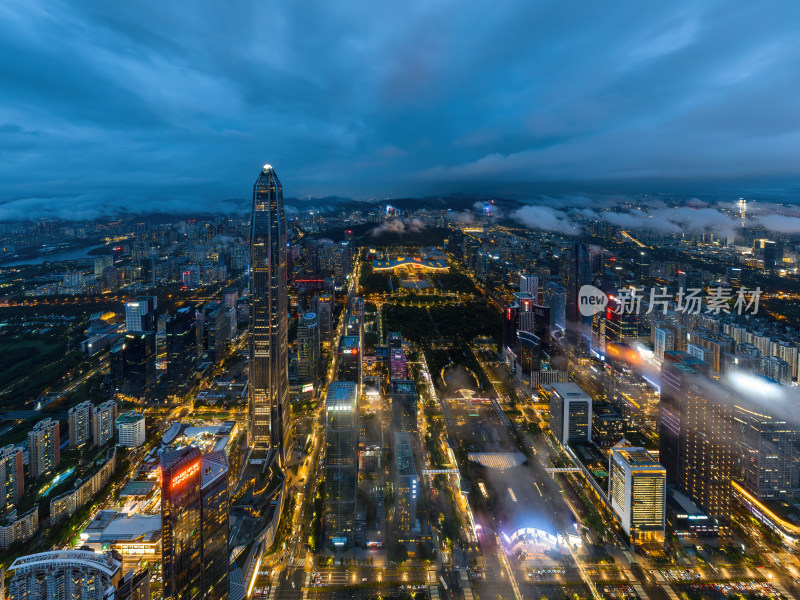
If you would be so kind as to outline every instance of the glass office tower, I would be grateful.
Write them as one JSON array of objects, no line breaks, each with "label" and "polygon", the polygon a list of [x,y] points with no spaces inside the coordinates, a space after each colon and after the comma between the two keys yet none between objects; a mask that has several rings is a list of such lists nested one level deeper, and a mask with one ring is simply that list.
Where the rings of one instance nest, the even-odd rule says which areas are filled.
[{"label": "glass office tower", "polygon": [[282,188],[279,179],[270,165],[265,165],[254,186],[250,238],[249,291],[250,313],[249,362],[249,446],[258,452],[275,448],[281,464],[285,463],[286,450],[290,433],[288,385],[287,294],[287,233]]}]

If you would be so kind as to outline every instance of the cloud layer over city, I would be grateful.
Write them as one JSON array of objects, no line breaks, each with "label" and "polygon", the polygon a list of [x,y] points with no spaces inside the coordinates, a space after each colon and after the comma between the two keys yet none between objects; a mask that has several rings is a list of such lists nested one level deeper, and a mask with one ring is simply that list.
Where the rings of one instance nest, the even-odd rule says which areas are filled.
[{"label": "cloud layer over city", "polygon": [[[328,3],[199,2],[191,7],[153,2],[121,3],[11,0],[0,7],[0,76],[4,86],[0,109],[0,199],[3,218],[20,218],[34,214],[83,217],[119,210],[216,210],[246,198],[262,162],[274,164],[289,197],[336,195],[361,198],[494,189],[511,194],[536,193],[536,183],[559,183],[565,191],[595,182],[631,188],[631,182],[658,182],[659,191],[697,186],[699,195],[711,180],[734,197],[748,193],[791,196],[800,168],[800,38],[796,33],[800,5],[781,1],[766,12],[759,4],[726,1],[616,4],[407,2],[400,4],[340,2]],[[550,219],[555,228],[570,226],[552,209],[519,218]]]}]

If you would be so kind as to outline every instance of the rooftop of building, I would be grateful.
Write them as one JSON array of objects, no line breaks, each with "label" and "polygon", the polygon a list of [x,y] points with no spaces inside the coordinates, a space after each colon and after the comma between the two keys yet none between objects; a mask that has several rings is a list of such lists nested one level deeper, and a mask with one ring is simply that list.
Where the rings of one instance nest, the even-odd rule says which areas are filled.
[{"label": "rooftop of building", "polygon": [[132,424],[144,420],[145,416],[141,413],[133,410],[119,415],[116,420],[117,425]]},{"label": "rooftop of building", "polygon": [[343,336],[340,341],[340,349],[345,350],[349,350],[358,349],[360,345],[360,340],[359,336]]},{"label": "rooftop of building", "polygon": [[15,560],[7,570],[11,571],[22,570],[29,570],[37,568],[55,568],[69,564],[90,567],[100,570],[109,577],[113,576],[119,571],[121,563],[108,554],[98,554],[92,551],[82,550],[59,550],[39,553],[20,557]]},{"label": "rooftop of building", "polygon": [[58,426],[58,420],[55,420],[48,417],[36,423],[31,430],[32,432],[36,432],[50,428]]},{"label": "rooftop of building", "polygon": [[562,398],[566,400],[585,400],[590,399],[588,395],[577,383],[571,382],[562,382],[558,383],[554,383],[550,384],[551,389],[555,392]]},{"label": "rooftop of building", "polygon": [[235,429],[235,423],[227,421],[220,424],[198,425],[194,425],[190,423],[177,422],[173,422],[162,438],[162,443],[168,445],[177,439],[182,438],[184,442],[190,442],[199,438],[206,438],[224,436],[230,436]]},{"label": "rooftop of building", "polygon": [[221,478],[227,476],[229,468],[227,459],[223,451],[216,450],[202,455],[201,462],[201,488],[209,485]]},{"label": "rooftop of building", "polygon": [[698,358],[684,351],[665,351],[665,359],[669,362],[675,362],[690,366],[702,367],[706,365],[706,363]]},{"label": "rooftop of building", "polygon": [[146,515],[123,513],[113,510],[102,510],[97,515],[87,526],[81,534],[81,540],[88,541],[107,542],[125,540],[135,540],[141,538],[153,540],[161,536],[161,515]]},{"label": "rooftop of building", "polygon": [[534,295],[529,292],[514,292],[513,294],[514,298],[520,301],[524,301],[527,300],[531,301],[536,299]]},{"label": "rooftop of building", "polygon": [[412,380],[392,380],[392,393],[411,394],[416,394],[416,383]]},{"label": "rooftop of building", "polygon": [[331,383],[328,389],[326,397],[326,410],[354,410],[357,404],[356,391],[356,384],[353,382],[336,381]]},{"label": "rooftop of building", "polygon": [[615,406],[607,402],[593,402],[592,411],[593,418],[604,419],[622,419],[621,411]]},{"label": "rooftop of building", "polygon": [[153,481],[144,481],[134,480],[128,482],[120,493],[121,496],[147,496],[157,484]]},{"label": "rooftop of building", "polygon": [[176,450],[164,452],[160,458],[160,464],[162,469],[166,470],[191,455],[198,458],[201,454],[199,449],[195,447],[183,447]]},{"label": "rooftop of building", "polygon": [[395,463],[398,476],[416,476],[416,472],[410,436],[407,432],[394,432],[395,456]]},{"label": "rooftop of building", "polygon": [[611,452],[616,456],[620,458],[631,467],[639,469],[642,468],[652,468],[664,471],[664,469],[647,450],[641,447],[636,447],[625,445],[623,441],[611,448]]},{"label": "rooftop of building", "polygon": [[686,495],[675,488],[669,490],[668,495],[671,500],[686,514],[695,516],[704,515],[703,511]]}]

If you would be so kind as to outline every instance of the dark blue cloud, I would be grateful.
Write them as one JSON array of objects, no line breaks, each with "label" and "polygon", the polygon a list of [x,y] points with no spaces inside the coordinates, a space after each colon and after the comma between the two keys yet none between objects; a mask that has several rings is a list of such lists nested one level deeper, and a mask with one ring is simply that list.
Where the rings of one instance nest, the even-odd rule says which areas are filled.
[{"label": "dark blue cloud", "polygon": [[700,187],[712,181],[735,194],[737,189],[795,189],[800,163],[800,4],[786,0],[769,4],[718,1],[657,3],[408,1],[404,3],[212,1],[194,3],[12,0],[0,6],[0,218],[40,214],[86,215],[123,206],[130,210],[181,208],[220,209],[231,198],[245,198],[261,162],[275,164],[288,195],[347,195],[359,197],[493,189],[521,193],[559,182],[566,189],[630,187],[632,181]]}]

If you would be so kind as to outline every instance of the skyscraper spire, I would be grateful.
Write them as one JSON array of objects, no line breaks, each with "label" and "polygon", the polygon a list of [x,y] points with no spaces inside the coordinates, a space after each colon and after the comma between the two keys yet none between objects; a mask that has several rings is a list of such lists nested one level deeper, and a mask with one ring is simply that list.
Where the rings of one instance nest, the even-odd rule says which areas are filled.
[{"label": "skyscraper spire", "polygon": [[276,450],[280,463],[284,465],[290,432],[288,391],[287,286],[287,233],[281,184],[273,168],[268,164],[263,167],[254,185],[250,237],[249,284],[250,302],[249,357],[249,446],[256,451]]}]

